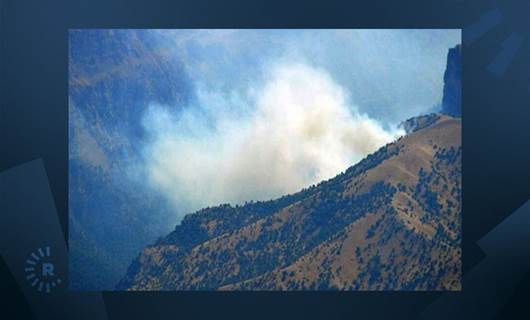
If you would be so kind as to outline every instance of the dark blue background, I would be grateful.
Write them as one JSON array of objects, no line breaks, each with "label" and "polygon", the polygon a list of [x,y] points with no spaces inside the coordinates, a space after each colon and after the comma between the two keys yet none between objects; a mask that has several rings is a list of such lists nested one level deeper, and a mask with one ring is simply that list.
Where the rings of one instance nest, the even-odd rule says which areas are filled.
[{"label": "dark blue background", "polygon": [[[530,197],[530,76],[529,23],[530,5],[529,1],[460,1],[456,0],[422,1],[303,1],[286,3],[282,1],[99,1],[0,1],[0,90],[1,103],[0,126],[0,172],[35,158],[43,158],[63,230],[68,227],[68,133],[68,60],[68,28],[464,28],[463,55],[463,258],[464,274],[484,257],[476,242]],[[440,293],[414,292],[337,292],[227,293],[185,292],[167,293],[144,292],[140,293],[103,293],[109,318],[221,318],[225,317],[266,319],[283,318],[350,318],[413,319],[438,297]],[[2,291],[7,294],[2,299],[2,318],[19,319],[34,317],[3,261],[0,265]],[[479,20],[481,15],[496,9],[505,17],[500,23],[471,44],[466,43],[466,28]],[[526,311],[525,296],[530,284],[528,272],[508,303],[497,316],[501,320]],[[504,58],[507,68],[502,73],[492,73],[488,68],[503,50],[503,41],[515,33],[525,40],[512,57]]]}]

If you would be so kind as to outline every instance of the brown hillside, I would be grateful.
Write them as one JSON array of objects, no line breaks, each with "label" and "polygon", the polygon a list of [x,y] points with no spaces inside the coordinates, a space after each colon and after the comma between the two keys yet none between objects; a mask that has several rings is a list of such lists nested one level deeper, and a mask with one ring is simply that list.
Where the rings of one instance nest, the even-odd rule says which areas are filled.
[{"label": "brown hillside", "polygon": [[142,251],[118,286],[119,289],[138,290],[300,290],[312,289],[353,290],[459,290],[461,273],[460,223],[461,205],[461,119],[442,115],[431,115],[424,126],[393,143],[386,146],[336,177],[293,195],[272,201],[251,203],[244,206],[207,208],[187,217],[173,233]]}]

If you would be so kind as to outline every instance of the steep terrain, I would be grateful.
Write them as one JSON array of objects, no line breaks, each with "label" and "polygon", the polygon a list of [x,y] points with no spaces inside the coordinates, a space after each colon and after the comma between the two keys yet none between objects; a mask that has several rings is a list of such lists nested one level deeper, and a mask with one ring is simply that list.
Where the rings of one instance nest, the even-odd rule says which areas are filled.
[{"label": "steep terrain", "polygon": [[459,290],[461,273],[460,223],[461,205],[461,119],[443,115],[431,115],[408,121],[407,135],[377,151],[339,175],[295,194],[271,201],[250,203],[235,207],[228,205],[205,209],[187,216],[170,234],[144,249],[132,263],[116,289],[137,290],[370,290]]},{"label": "steep terrain", "polygon": [[461,116],[462,112],[461,104],[462,96],[462,68],[461,45],[458,45],[453,48],[449,49],[447,57],[447,64],[444,76],[444,82],[442,106],[442,112],[454,116]]},{"label": "steep terrain", "polygon": [[[69,35],[69,255],[70,270],[69,285],[72,290],[99,290],[112,289],[125,272],[128,264],[141,249],[161,235],[170,231],[166,221],[174,221],[173,207],[167,206],[164,197],[147,187],[141,178],[132,177],[128,169],[143,159],[137,143],[142,139],[141,115],[150,103],[175,104],[186,99],[181,92],[186,92],[181,68],[160,46],[152,30],[94,30],[70,30]],[[151,214],[152,210],[158,213],[156,220]]]}]

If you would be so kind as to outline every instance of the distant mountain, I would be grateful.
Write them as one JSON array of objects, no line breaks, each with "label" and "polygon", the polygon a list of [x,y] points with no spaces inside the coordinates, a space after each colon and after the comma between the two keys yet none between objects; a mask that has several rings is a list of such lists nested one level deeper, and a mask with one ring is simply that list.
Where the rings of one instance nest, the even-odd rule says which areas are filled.
[{"label": "distant mountain", "polygon": [[462,111],[461,106],[461,102],[462,96],[461,91],[462,73],[461,50],[461,45],[457,45],[456,47],[449,49],[447,60],[447,66],[444,75],[444,84],[442,106],[442,112],[454,116],[461,116]]},{"label": "distant mountain", "polygon": [[117,289],[136,290],[418,290],[460,290],[461,283],[461,119],[438,114],[426,118],[411,120],[414,125],[407,135],[379,150],[335,177],[292,195],[266,202],[253,202],[240,206],[223,205],[204,209],[188,216],[168,235],[142,251],[129,267],[126,275],[118,284]]},{"label": "distant mountain", "polygon": [[[167,52],[167,48],[161,47],[156,32],[149,30],[71,30],[69,34],[69,238],[70,288],[76,290],[99,290],[112,289],[126,271],[127,265],[143,247],[170,231],[167,221],[174,221],[174,210],[163,196],[149,188],[142,177],[131,177],[131,166],[142,161],[142,154],[139,148],[143,133],[141,125],[142,114],[150,103],[175,105],[187,99],[185,95],[187,83],[182,67]],[[157,212],[156,218],[150,212]]]}]

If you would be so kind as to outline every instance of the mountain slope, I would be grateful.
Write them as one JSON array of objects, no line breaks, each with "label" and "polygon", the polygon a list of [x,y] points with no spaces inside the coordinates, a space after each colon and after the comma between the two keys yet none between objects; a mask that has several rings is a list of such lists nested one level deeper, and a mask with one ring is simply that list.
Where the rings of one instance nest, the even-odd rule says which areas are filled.
[{"label": "mountain slope", "polygon": [[406,290],[460,290],[461,136],[461,120],[443,115],[433,115],[405,137],[384,147],[334,178],[294,194],[273,201],[252,203],[235,207],[227,205],[205,209],[187,217],[171,234],[143,250],[130,266],[126,276],[119,282],[118,289],[139,290],[292,290],[315,289]]},{"label": "mountain slope", "polygon": [[[141,175],[133,178],[130,167],[135,167],[143,160],[138,141],[142,141],[144,134],[141,122],[143,113],[151,103],[177,105],[186,101],[187,83],[182,66],[168,55],[165,48],[152,30],[70,30],[69,35],[69,237],[69,261],[70,265],[69,284],[71,290],[111,290],[126,271],[127,265],[141,249],[161,235],[169,232],[168,221],[174,221],[173,208],[164,197],[146,185]],[[158,212],[156,218],[149,213],[154,211]]]}]

